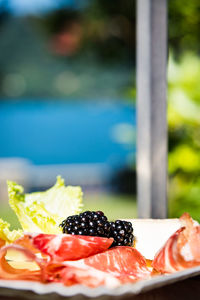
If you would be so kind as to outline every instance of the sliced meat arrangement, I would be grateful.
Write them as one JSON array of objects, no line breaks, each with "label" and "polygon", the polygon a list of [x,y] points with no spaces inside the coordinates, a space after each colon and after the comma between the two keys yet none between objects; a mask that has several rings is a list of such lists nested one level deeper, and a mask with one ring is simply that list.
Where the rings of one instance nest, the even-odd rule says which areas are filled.
[{"label": "sliced meat arrangement", "polygon": [[84,259],[84,263],[88,266],[93,267],[99,270],[108,272],[116,277],[121,278],[128,276],[132,279],[144,278],[149,276],[150,272],[147,266],[146,261],[142,255],[134,248],[126,246],[121,246],[123,247],[118,246],[108,250],[108,251],[93,256],[87,257],[89,258]]},{"label": "sliced meat arrangement", "polygon": [[[56,282],[69,286],[76,284],[80,284],[92,287],[97,287],[103,285],[113,288],[125,283],[132,283],[141,279],[147,279],[156,273],[171,273],[200,265],[200,227],[188,214],[184,214],[181,218],[182,227],[178,230],[168,239],[163,247],[156,255],[152,263],[153,268],[157,272],[152,273],[145,259],[139,251],[130,246],[117,246],[113,247],[113,238],[109,238],[96,236],[89,236],[66,234],[44,234],[28,233],[11,244],[5,246],[0,238],[0,279],[15,280],[27,280],[38,281],[43,283]],[[6,256],[9,250],[14,250],[24,254],[26,264],[34,261],[35,269],[27,268],[21,269],[13,265],[7,261]]]},{"label": "sliced meat arrangement", "polygon": [[49,281],[53,281],[57,278],[66,284],[67,283],[75,281],[76,283],[83,284],[83,282],[87,285],[92,287],[104,284],[113,287],[122,283],[127,283],[134,282],[139,279],[144,278],[150,277],[150,271],[147,267],[146,261],[142,255],[135,249],[131,247],[126,246],[110,248],[106,251],[89,257],[84,259],[69,262],[69,261],[59,264],[55,264],[52,262],[49,263],[46,269],[46,275]]},{"label": "sliced meat arrangement", "polygon": [[[40,281],[42,278],[43,262],[41,259],[37,258],[35,254],[28,249],[21,246],[12,244],[12,245],[5,246],[0,249],[0,279],[15,280],[29,280]],[[35,262],[38,266],[40,270],[35,271],[31,271],[28,269],[17,269],[12,267],[7,261],[5,257],[8,250],[14,250],[18,252],[20,252],[29,260]]]},{"label": "sliced meat arrangement", "polygon": [[[106,285],[110,287],[115,287],[123,283],[133,282],[141,278],[145,278],[150,276],[150,272],[147,267],[146,262],[142,255],[134,248],[128,246],[114,247],[108,250],[114,239],[101,237],[83,236],[70,235],[64,234],[60,235],[36,234],[28,234],[18,240],[13,244],[0,248],[0,279],[11,279],[34,280],[45,283],[50,282],[60,282],[66,285],[81,284],[92,287],[96,287],[102,285]],[[28,260],[35,262],[38,266],[38,270],[34,271],[26,269],[17,269],[12,267],[5,259],[6,254],[9,249],[22,252]],[[42,258],[37,257],[38,252]]]},{"label": "sliced meat arrangement", "polygon": [[29,234],[24,237],[28,237],[32,245],[44,254],[48,255],[52,260],[56,261],[77,260],[83,258],[102,252],[106,250],[110,247],[113,242],[113,238],[107,238],[91,236],[81,236],[66,234],[52,235],[54,234]]},{"label": "sliced meat arrangement", "polygon": [[118,286],[122,283],[118,278],[107,272],[98,270],[92,267],[88,267],[88,266],[84,264],[83,260],[78,261],[74,261],[59,263],[51,262],[46,265],[44,276],[44,281],[49,282],[61,282],[65,285],[69,286],[75,284],[80,284],[85,285],[91,287],[97,287],[101,285],[105,285],[111,288]]},{"label": "sliced meat arrangement", "polygon": [[156,255],[154,259],[152,264],[153,268],[159,272],[164,273],[171,273],[200,265],[200,226],[195,223],[189,215],[190,214],[184,213],[180,219],[183,226],[172,235],[167,241],[163,247]]}]

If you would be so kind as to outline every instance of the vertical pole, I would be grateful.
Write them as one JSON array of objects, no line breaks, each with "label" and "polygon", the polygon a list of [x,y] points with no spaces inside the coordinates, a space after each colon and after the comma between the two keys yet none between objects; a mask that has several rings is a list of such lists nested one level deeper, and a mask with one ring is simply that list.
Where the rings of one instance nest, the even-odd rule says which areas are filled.
[{"label": "vertical pole", "polygon": [[166,73],[167,51],[167,0],[137,0],[137,176],[138,216],[142,218],[165,218],[167,215],[167,116],[166,93]]}]

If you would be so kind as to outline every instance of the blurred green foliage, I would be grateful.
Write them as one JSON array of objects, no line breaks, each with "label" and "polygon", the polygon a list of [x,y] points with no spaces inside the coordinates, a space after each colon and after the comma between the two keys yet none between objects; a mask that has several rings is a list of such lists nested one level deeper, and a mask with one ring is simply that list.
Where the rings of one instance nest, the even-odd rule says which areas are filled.
[{"label": "blurred green foliage", "polygon": [[169,208],[169,213],[171,217],[175,217],[179,216],[186,211],[190,213],[192,217],[200,221],[200,58],[192,52],[185,52],[177,62],[172,55],[170,55],[168,67],[168,81],[169,85],[168,94],[168,113],[169,135],[169,197],[170,201]]},{"label": "blurred green foliage", "polygon": [[186,0],[168,0],[168,17],[169,39],[169,46],[173,49],[174,53],[177,57],[184,53],[184,52],[188,50],[198,52],[200,51],[200,45],[199,41],[200,33],[200,0],[194,0],[190,1]]}]

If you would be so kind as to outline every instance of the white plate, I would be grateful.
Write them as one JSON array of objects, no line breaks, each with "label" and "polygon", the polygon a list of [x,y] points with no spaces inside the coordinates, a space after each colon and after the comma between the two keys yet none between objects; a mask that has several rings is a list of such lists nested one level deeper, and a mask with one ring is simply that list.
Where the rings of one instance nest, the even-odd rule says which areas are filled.
[{"label": "white plate", "polygon": [[131,294],[132,296],[140,294],[140,293],[152,290],[156,288],[171,284],[185,279],[193,277],[200,274],[200,266],[198,267],[189,269],[179,272],[173,274],[167,275],[158,276],[148,280],[142,280],[134,284],[124,285],[119,287],[112,290],[104,287],[100,287],[93,289],[78,285],[70,287],[66,287],[59,284],[42,284],[37,282],[19,281],[0,281],[0,297],[5,296],[12,296],[19,297],[19,299],[28,299],[43,300],[47,299],[50,300],[54,300],[58,298],[55,296],[62,296],[66,298],[72,298],[72,296],[74,300],[80,300],[88,298],[95,298],[93,297],[103,298],[104,300],[121,296],[125,298]]},{"label": "white plate", "polygon": [[[74,300],[78,300],[97,297],[107,299],[123,296],[123,298],[131,294],[132,296],[140,294],[142,292],[147,291],[173,283],[198,275],[200,275],[200,266],[188,269],[183,271],[168,275],[162,275],[146,280],[141,280],[136,283],[123,285],[114,289],[105,288],[107,287],[89,288],[84,286],[76,285],[70,287],[66,287],[61,284],[54,283],[48,284],[42,284],[37,282],[23,281],[0,280],[0,296],[15,296],[21,299],[49,299],[57,299],[60,295],[68,298],[73,297]],[[138,220],[131,220],[134,227],[134,233],[137,239],[136,248],[149,259],[152,259],[155,254],[171,234],[180,227],[180,223],[178,219],[154,220],[147,219],[145,220]]]}]

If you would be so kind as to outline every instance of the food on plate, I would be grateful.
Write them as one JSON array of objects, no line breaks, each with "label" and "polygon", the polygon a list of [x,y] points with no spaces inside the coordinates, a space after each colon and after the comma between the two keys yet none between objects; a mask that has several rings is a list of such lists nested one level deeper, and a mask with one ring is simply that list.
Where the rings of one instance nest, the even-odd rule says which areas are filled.
[{"label": "food on plate", "polygon": [[29,240],[29,243],[43,254],[48,255],[52,260],[57,262],[62,261],[72,260],[76,260],[90,256],[106,250],[111,246],[113,242],[113,238],[107,238],[91,236],[80,236],[65,234],[54,235],[52,234],[37,234],[25,234],[25,240],[28,236]]},{"label": "food on plate", "polygon": [[62,283],[66,286],[70,286],[75,284],[79,284],[87,286],[93,288],[98,287],[103,285],[108,287],[110,288],[114,288],[118,286],[123,283],[119,280],[119,279],[111,274],[108,273],[103,271],[100,271],[91,267],[85,266],[84,268],[83,266],[79,267],[68,264],[62,264],[58,265],[54,264],[48,264],[46,268],[46,272],[44,274],[44,279],[48,282],[58,282]]},{"label": "food on plate", "polygon": [[[49,282],[61,282],[66,285],[71,285],[76,283],[83,284],[93,287],[104,284],[113,287],[126,282],[132,282],[136,280],[150,276],[150,271],[147,266],[145,258],[135,249],[132,247],[134,236],[131,222],[119,220],[113,222],[109,222],[103,212],[99,211],[93,212],[88,211],[80,213],[82,202],[82,192],[80,187],[66,187],[62,178],[58,177],[55,185],[47,191],[39,193],[23,194],[23,187],[13,182],[8,181],[8,187],[9,203],[11,207],[15,212],[23,229],[16,231],[9,231],[9,223],[2,221],[0,224],[0,248],[0,279],[13,279],[34,280],[46,283]],[[7,261],[8,254],[11,250],[23,254],[22,264],[30,263],[30,259],[35,264],[36,270],[28,268],[23,269],[13,266],[13,262]]]},{"label": "food on plate", "polygon": [[200,265],[200,226],[192,219],[188,213],[184,213],[181,217],[180,220],[183,226],[175,232],[167,241],[160,251],[156,255],[152,263],[153,268],[158,271],[162,273],[171,273]]},{"label": "food on plate", "polygon": [[[60,282],[68,286],[75,284],[83,284],[91,287],[95,287],[103,284],[110,287],[114,287],[120,284],[134,282],[139,279],[150,277],[150,270],[146,267],[146,262],[142,255],[134,248],[126,246],[119,246],[85,258],[84,253],[82,253],[82,259],[78,259],[74,261],[69,261],[63,260],[58,255],[54,255],[47,253],[46,257],[40,258],[33,252],[27,248],[15,244],[11,244],[0,249],[0,279],[15,279],[40,281],[44,283],[53,282]],[[26,259],[30,260],[36,263],[38,267],[36,270],[13,268],[5,258],[6,252],[11,249],[25,254]],[[79,244],[80,236],[73,236]],[[50,248],[55,249],[55,242],[54,245],[49,245]],[[94,238],[103,240],[107,238],[96,237]],[[38,234],[38,238],[40,238],[40,234]],[[29,243],[33,243],[32,239]],[[87,237],[91,239],[93,237]]]},{"label": "food on plate", "polygon": [[130,281],[139,278],[144,278],[149,277],[150,271],[147,266],[146,260],[135,248],[127,246],[119,246],[109,249],[102,253],[97,254],[84,259],[84,262],[86,265],[102,271],[105,271],[114,275],[118,278],[129,277]]},{"label": "food on plate", "polygon": [[113,287],[120,284],[125,283],[129,283],[134,282],[141,278],[145,279],[150,277],[151,272],[147,267],[146,262],[144,258],[137,250],[132,247],[124,246],[117,246],[119,247],[114,247],[98,254],[91,256],[87,258],[70,262],[69,261],[59,266],[59,264],[55,265],[52,263],[49,264],[47,268],[47,278],[49,275],[49,278],[60,277],[63,283],[68,282],[73,279],[76,283],[83,284],[87,285],[91,287],[98,286],[102,284],[107,285]]},{"label": "food on plate", "polygon": [[132,246],[134,240],[132,223],[127,221],[117,220],[114,222],[109,222],[106,217],[102,211],[86,211],[78,215],[68,216],[60,225],[62,227],[63,233],[73,234],[78,235],[97,236],[106,237],[110,237],[114,239],[112,246]]},{"label": "food on plate", "polygon": [[64,180],[58,175],[56,184],[45,192],[36,192],[28,194],[23,194],[23,187],[19,185],[14,182],[8,181],[8,188],[9,204],[16,214],[22,227],[24,231],[31,232],[36,232],[56,234],[63,232],[59,226],[59,225],[63,219],[67,216],[75,214],[81,212],[82,202],[82,189],[78,186],[65,186]]},{"label": "food on plate", "polygon": [[[0,249],[0,279],[13,280],[26,280],[41,281],[42,279],[43,261],[39,258],[31,251],[28,249],[18,245],[11,244],[6,246],[5,246]],[[10,250],[18,252],[19,252],[24,254],[25,258],[34,262],[38,265],[39,269],[40,270],[33,270],[22,268],[24,269],[18,268],[13,268],[9,263],[6,258],[7,251],[9,251]]]},{"label": "food on plate", "polygon": [[[0,279],[15,279],[40,281],[44,283],[53,282],[59,282],[69,286],[77,283],[86,285],[91,287],[95,287],[104,284],[108,285],[110,287],[114,287],[120,284],[134,282],[139,279],[150,277],[150,271],[147,267],[145,259],[137,250],[132,247],[124,246],[113,247],[105,251],[105,240],[111,240],[107,238],[97,237],[72,236],[68,237],[77,241],[68,245],[69,252],[65,248],[67,235],[63,234],[64,238],[59,241],[60,246],[57,250],[57,245],[56,240],[58,236],[52,237],[50,234],[50,240],[45,240],[49,235],[45,233],[43,237],[39,234],[35,236],[32,234],[29,240],[31,245],[41,250],[42,254],[46,254],[46,256],[40,257],[28,248],[21,246],[16,243],[5,246],[0,249]],[[7,262],[5,257],[8,250],[13,250],[24,253],[26,259],[30,260],[36,263],[38,267],[36,270],[14,268]],[[98,248],[98,254],[88,256],[87,248],[87,244],[89,244],[90,254],[92,254],[92,246],[94,250],[93,253],[97,253],[97,249],[95,243],[91,243],[92,239],[98,241],[98,245],[103,244],[104,246]],[[73,252],[78,252],[80,256],[76,256],[76,261]],[[82,244],[81,243],[85,239],[85,252]],[[107,249],[112,241],[106,244]],[[80,246],[78,250],[76,246]],[[43,238],[45,241],[43,244]],[[82,248],[82,251],[78,251]]]},{"label": "food on plate", "polygon": [[6,241],[5,243],[5,240],[0,239],[0,248],[5,245]]},{"label": "food on plate", "polygon": [[13,182],[8,181],[9,204],[16,214],[23,229],[10,231],[8,223],[0,219],[0,279],[15,280],[25,280],[38,281],[42,283],[58,282],[68,286],[79,284],[94,287],[105,285],[112,288],[125,283],[132,283],[141,279],[147,279],[156,274],[169,273],[200,265],[200,226],[195,223],[189,215],[185,214],[180,218],[183,226],[172,235],[163,247],[156,255],[152,264],[137,249],[137,236],[135,241],[132,223],[124,220],[109,221],[102,211],[89,211],[81,212],[82,202],[82,192],[80,187],[65,186],[63,179],[58,175],[56,184],[51,188],[43,192],[24,194],[23,187]]},{"label": "food on plate", "polygon": [[23,235],[23,231],[21,229],[17,230],[14,230],[10,231],[10,224],[4,221],[0,218],[0,245],[5,243],[8,242],[10,243],[19,238]]}]

